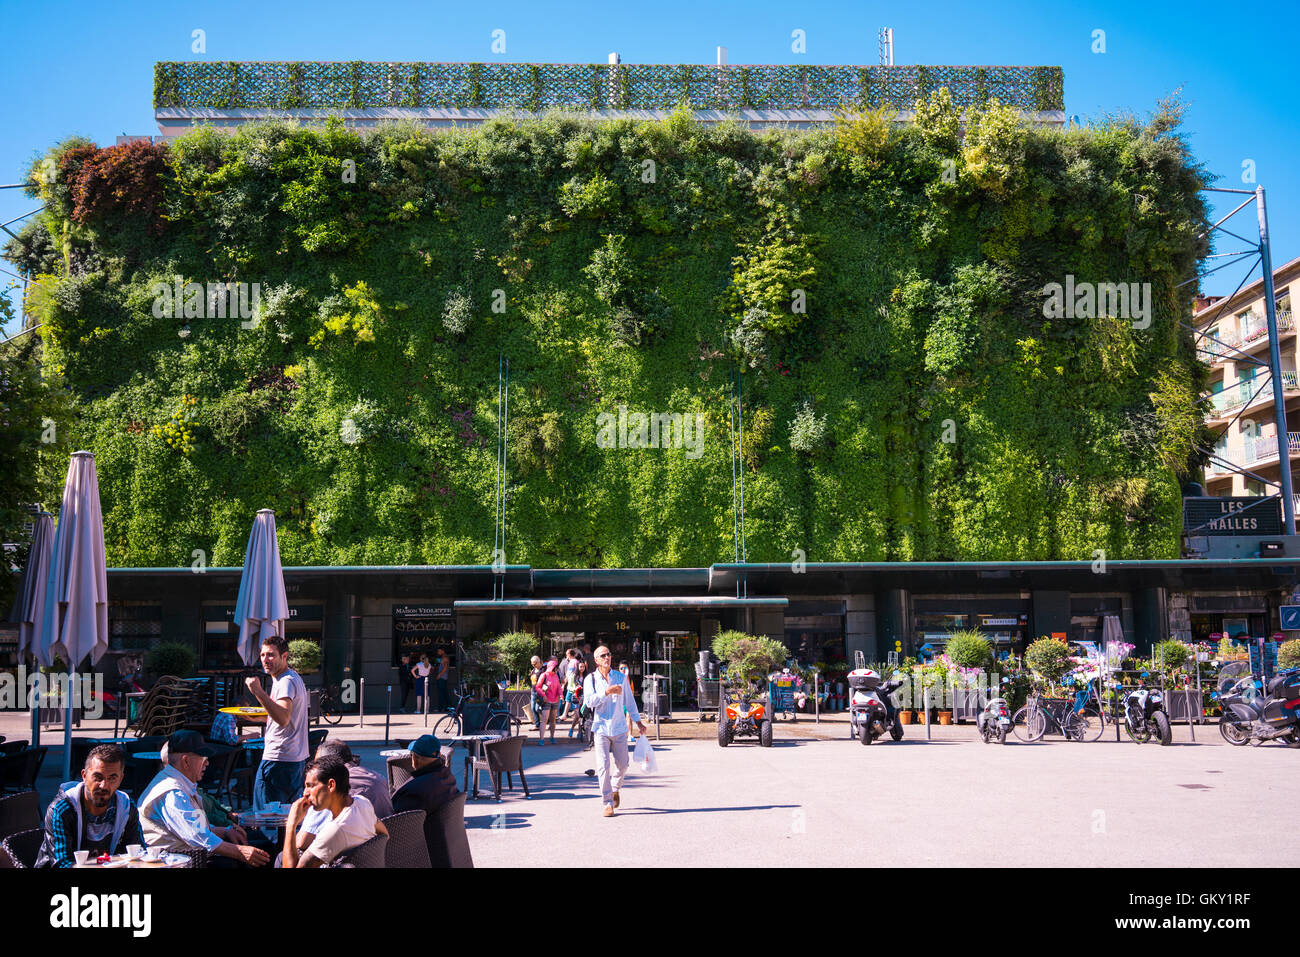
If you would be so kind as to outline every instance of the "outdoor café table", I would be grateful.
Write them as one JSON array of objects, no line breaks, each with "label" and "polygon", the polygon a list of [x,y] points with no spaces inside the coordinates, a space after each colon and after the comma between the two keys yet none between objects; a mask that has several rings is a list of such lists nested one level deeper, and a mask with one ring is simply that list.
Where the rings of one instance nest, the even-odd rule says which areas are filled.
[{"label": "outdoor caf\u00e9 table", "polygon": [[465,777],[464,794],[469,794],[470,771],[473,759],[478,756],[482,743],[503,739],[510,736],[508,731],[495,731],[453,736],[441,739],[452,744],[462,744],[466,749],[465,762]]},{"label": "outdoor caf\u00e9 table", "polygon": [[286,827],[288,818],[288,810],[252,810],[233,814],[232,818],[242,827],[260,829],[270,839],[270,832],[273,828],[275,832],[275,842],[277,846],[282,846],[284,842],[284,831]]},{"label": "outdoor caf\u00e9 table", "polygon": [[73,869],[86,869],[103,868],[107,869],[126,868],[153,868],[157,869],[188,866],[189,862],[188,856],[179,854],[165,854],[158,861],[150,861],[143,859],[132,859],[127,853],[113,855],[109,862],[104,864],[96,863],[94,858],[89,858],[85,864],[74,864]]},{"label": "outdoor caf\u00e9 table", "polygon": [[249,706],[230,706],[219,709],[221,713],[229,714],[235,717],[241,739],[243,735],[247,725],[264,725],[268,719],[268,714],[265,708]]}]

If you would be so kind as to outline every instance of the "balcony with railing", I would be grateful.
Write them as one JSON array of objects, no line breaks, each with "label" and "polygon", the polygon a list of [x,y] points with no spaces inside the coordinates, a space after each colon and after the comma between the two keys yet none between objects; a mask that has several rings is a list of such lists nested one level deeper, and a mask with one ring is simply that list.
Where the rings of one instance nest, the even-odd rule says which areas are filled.
[{"label": "balcony with railing", "polygon": [[[1262,436],[1262,437],[1244,440],[1244,461],[1248,464],[1257,463],[1278,459],[1278,436]],[[1287,440],[1290,455],[1294,456],[1300,454],[1300,433],[1287,433]]]},{"label": "balcony with railing", "polygon": [[[1204,361],[1215,363],[1232,359],[1235,353],[1230,350],[1238,350],[1248,353],[1267,344],[1268,338],[1266,317],[1253,314],[1248,319],[1242,321],[1238,330],[1222,329],[1217,336],[1202,338],[1199,351],[1206,353],[1208,357]],[[1279,335],[1289,332],[1295,327],[1292,310],[1281,310],[1276,313],[1277,327]]]},{"label": "balcony with railing", "polygon": [[[1264,403],[1272,402],[1274,397],[1272,383],[1261,389],[1258,380],[1250,379],[1238,383],[1210,396],[1211,416],[1220,418],[1228,416],[1244,406],[1251,407]],[[1300,391],[1300,379],[1295,371],[1282,371],[1283,393]]]}]

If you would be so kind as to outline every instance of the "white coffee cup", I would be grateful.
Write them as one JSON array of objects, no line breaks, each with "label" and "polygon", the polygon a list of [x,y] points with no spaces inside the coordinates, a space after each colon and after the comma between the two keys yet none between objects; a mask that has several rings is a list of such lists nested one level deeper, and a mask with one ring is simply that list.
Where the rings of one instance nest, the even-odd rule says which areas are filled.
[{"label": "white coffee cup", "polygon": [[144,846],[137,844],[129,844],[126,848],[127,853],[130,858],[137,860],[144,856]]},{"label": "white coffee cup", "polygon": [[155,846],[149,847],[145,850],[145,859],[151,861],[156,861],[160,859],[163,853],[163,848],[160,846]]},{"label": "white coffee cup", "polygon": [[73,852],[75,861],[78,866],[87,864],[90,854],[90,850],[77,850]]}]

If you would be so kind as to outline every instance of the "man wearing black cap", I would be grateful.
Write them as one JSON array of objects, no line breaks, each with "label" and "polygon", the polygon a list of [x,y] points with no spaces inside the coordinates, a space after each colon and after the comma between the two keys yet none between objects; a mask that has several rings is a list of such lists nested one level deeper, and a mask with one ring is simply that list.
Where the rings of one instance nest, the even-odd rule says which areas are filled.
[{"label": "man wearing black cap", "polygon": [[[173,733],[166,742],[167,764],[146,788],[139,807],[145,841],[152,847],[162,847],[165,851],[183,853],[191,849],[205,848],[211,858],[222,858],[235,863],[257,866],[266,864],[270,859],[266,851],[250,845],[243,829],[237,825],[214,827],[209,824],[197,788],[213,751],[198,732],[181,730]],[[212,866],[221,866],[227,862],[213,859]]]},{"label": "man wearing black cap", "polygon": [[459,794],[453,774],[442,759],[440,752],[440,741],[434,735],[426,734],[411,743],[410,750],[415,775],[395,792],[392,799],[394,813],[415,810],[425,810],[424,830],[433,867],[449,866],[443,835],[437,816],[439,811]]}]

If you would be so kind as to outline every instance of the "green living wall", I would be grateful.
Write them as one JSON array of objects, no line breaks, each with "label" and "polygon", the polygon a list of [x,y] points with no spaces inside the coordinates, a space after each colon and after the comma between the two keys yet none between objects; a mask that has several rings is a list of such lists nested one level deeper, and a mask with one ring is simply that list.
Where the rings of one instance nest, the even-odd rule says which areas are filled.
[{"label": "green living wall", "polygon": [[[275,509],[285,564],[489,563],[492,559],[499,361],[510,364],[508,561],[543,566],[697,566],[734,557],[729,402],[737,372],[743,389],[746,526],[750,561],[937,560],[1177,557],[1181,486],[1199,438],[1199,370],[1178,318],[1186,316],[1199,254],[1202,174],[1165,118],[1068,131],[1025,128],[1003,107],[960,117],[941,92],[919,106],[917,124],[895,129],[882,114],[859,114],[827,130],[751,132],[737,125],[697,126],[683,110],[661,123],[553,118],[446,131],[250,126],[225,134],[202,128],[164,147],[143,143],[101,149],[79,140],[61,144],[34,165],[48,235],[28,303],[45,343],[44,368],[73,398],[59,446],[96,452],[110,565],[153,566],[239,563],[256,510]],[[599,415],[620,409],[701,415],[702,443],[694,449],[603,447]],[[1045,318],[1043,286],[1072,282],[1151,284],[1149,324],[1084,308]],[[183,284],[258,283],[255,320],[194,315],[201,300]],[[42,496],[56,506],[67,458],[46,456]]]}]

